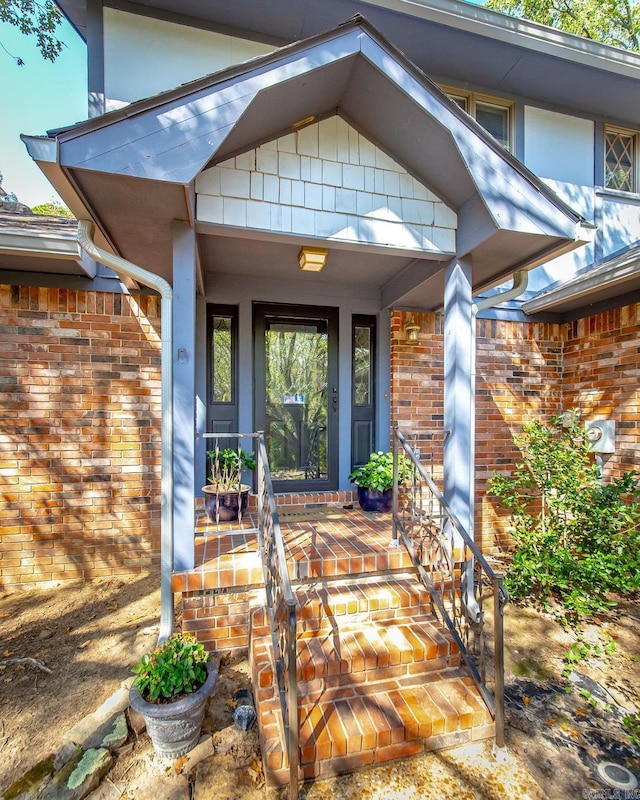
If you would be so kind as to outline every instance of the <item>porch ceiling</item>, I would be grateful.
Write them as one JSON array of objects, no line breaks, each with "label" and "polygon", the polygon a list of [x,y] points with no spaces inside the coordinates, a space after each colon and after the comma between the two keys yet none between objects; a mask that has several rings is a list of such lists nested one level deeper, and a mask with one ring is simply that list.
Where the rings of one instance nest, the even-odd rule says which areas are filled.
[{"label": "porch ceiling", "polygon": [[[73,211],[92,216],[106,241],[118,254],[171,280],[170,222],[175,218],[194,222],[193,181],[203,169],[295,129],[297,121],[339,114],[403,166],[458,214],[457,256],[471,258],[476,291],[497,283],[515,269],[529,268],[580,245],[587,237],[580,218],[375,31],[366,21],[358,19],[320,36],[73,127],[50,133],[50,139],[26,143]],[[405,255],[392,252],[382,266],[367,273],[384,298],[384,304],[432,309],[442,304],[441,277],[433,255],[411,252]],[[205,259],[210,245],[205,238],[201,243]],[[425,258],[426,263],[413,270],[410,265]],[[372,251],[368,247],[358,258],[368,258]],[[59,164],[57,170],[46,163],[48,159]],[[246,238],[255,238],[255,232],[245,231]],[[356,275],[358,259],[351,255]],[[323,273],[319,281],[332,280]]]}]

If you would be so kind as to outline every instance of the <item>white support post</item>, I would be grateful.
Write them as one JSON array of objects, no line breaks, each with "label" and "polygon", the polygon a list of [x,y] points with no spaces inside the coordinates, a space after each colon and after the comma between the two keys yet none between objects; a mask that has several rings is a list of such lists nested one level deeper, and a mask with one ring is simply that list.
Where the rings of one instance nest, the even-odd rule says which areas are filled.
[{"label": "white support post", "polygon": [[195,561],[194,539],[195,527],[195,445],[196,347],[196,242],[195,231],[183,222],[175,220],[172,224],[173,252],[173,287],[174,291],[173,348],[174,454],[173,467],[174,481],[174,570],[193,569]]},{"label": "white support post", "polygon": [[444,420],[445,435],[443,465],[444,469],[444,497],[448,505],[472,537],[473,533],[471,514],[474,487],[469,465],[472,444],[471,440],[475,410],[472,382],[472,351],[473,333],[471,264],[468,260],[456,259],[450,263],[445,272],[444,317]]}]

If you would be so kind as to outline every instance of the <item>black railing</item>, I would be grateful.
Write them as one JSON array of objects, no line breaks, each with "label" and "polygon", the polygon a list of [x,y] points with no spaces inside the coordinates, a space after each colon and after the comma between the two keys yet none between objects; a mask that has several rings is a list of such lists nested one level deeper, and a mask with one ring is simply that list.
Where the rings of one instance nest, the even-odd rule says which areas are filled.
[{"label": "black railing", "polygon": [[[503,585],[502,576],[494,571],[460,522],[446,504],[445,499],[396,425],[393,439],[394,477],[393,536],[404,544],[422,581],[430,593],[433,611],[450,630],[495,722],[496,746],[504,747],[504,654],[503,615],[509,596]],[[409,459],[411,479],[398,486],[398,462],[401,455]],[[492,600],[492,614],[485,613],[487,600]],[[493,659],[490,658],[491,634],[493,641]]]},{"label": "black railing", "polygon": [[296,663],[296,601],[292,591],[287,569],[284,547],[272,484],[266,447],[263,435],[259,434],[258,442],[257,477],[258,537],[263,569],[267,606],[269,613],[275,665],[288,761],[290,774],[290,799],[295,800],[298,796],[299,768],[299,732]]}]

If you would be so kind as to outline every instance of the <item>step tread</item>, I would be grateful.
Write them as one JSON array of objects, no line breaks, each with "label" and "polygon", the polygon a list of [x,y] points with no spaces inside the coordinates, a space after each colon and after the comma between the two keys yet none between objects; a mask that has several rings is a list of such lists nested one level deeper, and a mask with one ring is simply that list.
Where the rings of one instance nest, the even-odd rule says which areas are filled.
[{"label": "step tread", "polygon": [[397,666],[431,661],[457,655],[458,649],[451,636],[442,631],[432,617],[426,620],[378,621],[342,622],[333,629],[323,629],[300,636],[297,641],[298,679],[305,681],[320,677],[365,672]]},{"label": "step tread", "polygon": [[[380,763],[393,758],[398,758],[492,735],[493,727],[490,715],[471,679],[461,674],[444,674],[436,681],[415,681],[408,685],[390,685],[383,689],[351,692],[342,696],[336,695],[309,703],[302,702],[300,709],[300,743],[301,769],[307,777],[335,774],[369,763]],[[285,767],[279,738],[274,741],[275,728],[271,724],[269,737],[267,728],[278,700],[261,704],[260,719],[261,738],[269,754],[267,770],[272,772],[271,781],[277,783],[277,772]]]}]

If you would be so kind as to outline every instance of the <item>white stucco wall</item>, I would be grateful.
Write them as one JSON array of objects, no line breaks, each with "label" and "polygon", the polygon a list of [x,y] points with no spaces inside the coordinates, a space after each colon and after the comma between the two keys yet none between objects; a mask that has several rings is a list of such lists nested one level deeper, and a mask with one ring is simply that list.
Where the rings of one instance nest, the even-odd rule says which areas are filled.
[{"label": "white stucco wall", "polygon": [[204,171],[196,181],[198,220],[221,225],[295,235],[339,242],[357,243],[407,251],[454,252],[457,215],[400,166],[339,117],[335,116],[280,138]]},{"label": "white stucco wall", "polygon": [[144,98],[273,50],[270,46],[226,35],[141,16],[109,8],[104,8],[104,60],[106,109],[110,110],[136,100]]}]

